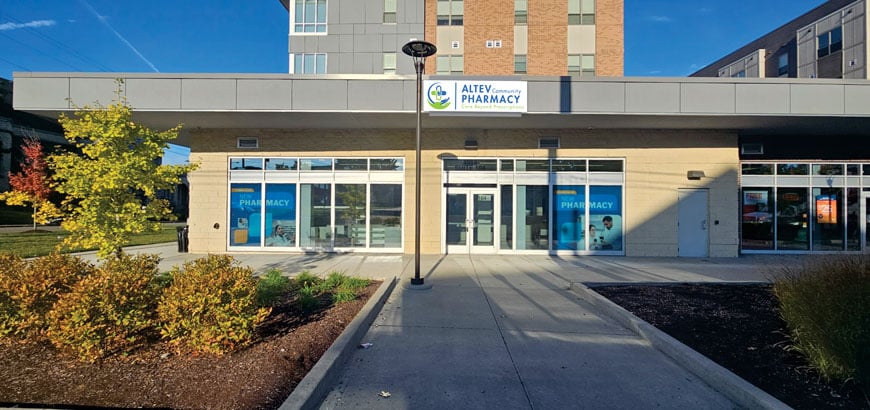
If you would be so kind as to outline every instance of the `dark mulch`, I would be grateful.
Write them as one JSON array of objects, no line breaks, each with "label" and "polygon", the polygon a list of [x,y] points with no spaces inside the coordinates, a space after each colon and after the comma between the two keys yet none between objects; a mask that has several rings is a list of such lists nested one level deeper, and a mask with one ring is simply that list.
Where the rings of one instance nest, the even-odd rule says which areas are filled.
[{"label": "dark mulch", "polygon": [[674,285],[662,286],[640,285],[594,287],[594,290],[751,383],[796,409],[846,408],[853,409],[870,408],[870,401],[855,383],[824,382],[800,354],[790,349],[786,325],[779,316],[777,302],[769,285],[706,285]]},{"label": "dark mulch", "polygon": [[50,345],[43,343],[7,343],[0,346],[0,406],[77,407],[126,407],[207,409],[271,409],[279,406],[360,310],[380,284],[373,283],[363,291],[357,300],[332,306],[325,302],[308,312],[299,311],[287,299],[278,304],[259,330],[253,344],[243,350],[221,356],[176,354],[165,343],[157,343],[123,358],[110,358],[98,364],[85,364],[59,353]]}]

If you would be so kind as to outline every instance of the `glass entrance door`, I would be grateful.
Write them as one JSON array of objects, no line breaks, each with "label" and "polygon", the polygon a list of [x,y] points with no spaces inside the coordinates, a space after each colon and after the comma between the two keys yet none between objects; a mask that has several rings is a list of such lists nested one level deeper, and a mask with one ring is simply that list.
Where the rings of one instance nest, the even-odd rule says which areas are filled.
[{"label": "glass entrance door", "polygon": [[487,188],[451,188],[447,194],[446,213],[446,244],[448,253],[494,253],[497,235],[496,212],[496,190]]},{"label": "glass entrance door", "polygon": [[862,222],[860,222],[861,232],[861,249],[866,253],[870,253],[870,192],[862,192],[860,205],[861,205],[860,213]]}]

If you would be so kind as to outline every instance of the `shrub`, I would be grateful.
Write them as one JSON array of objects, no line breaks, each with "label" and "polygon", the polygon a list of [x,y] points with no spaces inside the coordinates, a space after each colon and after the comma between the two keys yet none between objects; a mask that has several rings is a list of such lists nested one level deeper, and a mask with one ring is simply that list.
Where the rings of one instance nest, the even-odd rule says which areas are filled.
[{"label": "shrub", "polygon": [[249,343],[253,336],[255,327],[265,319],[270,310],[257,307],[257,281],[253,278],[251,269],[237,266],[233,258],[227,255],[210,255],[184,264],[183,268],[172,270],[172,284],[163,292],[157,308],[161,334],[173,344],[186,347],[197,351],[221,354]]},{"label": "shrub", "polygon": [[298,288],[309,287],[319,287],[323,280],[317,276],[306,271],[302,272],[294,278],[294,287]]},{"label": "shrub", "polygon": [[327,285],[325,291],[332,292],[332,297],[333,303],[337,304],[347,302],[354,300],[358,297],[359,291],[369,285],[370,281],[365,279],[352,277],[336,272],[331,272],[323,283]]},{"label": "shrub", "polygon": [[24,263],[12,257],[6,257],[0,263],[4,264],[0,284],[0,293],[7,298],[0,325],[0,335],[14,335],[24,338],[38,339],[43,337],[48,325],[47,316],[54,304],[62,294],[67,293],[74,284],[93,271],[93,266],[77,257],[58,254],[52,254]]},{"label": "shrub", "polygon": [[818,369],[824,378],[844,380],[854,378],[868,386],[870,382],[870,305],[870,255],[839,255],[824,258],[797,268],[782,268],[774,283],[774,291],[780,303],[781,314],[788,326],[795,349],[807,357],[811,364]]},{"label": "shrub", "polygon": [[83,279],[74,285],[70,292],[60,297],[50,314],[49,340],[60,349],[75,353],[83,360],[92,362],[116,353],[127,353],[146,340],[147,331],[154,329],[154,314],[158,293],[157,275],[159,259],[158,255],[140,255],[133,257],[123,253],[110,256],[94,274]]},{"label": "shrub", "polygon": [[264,276],[260,278],[257,284],[257,297],[259,306],[273,306],[279,300],[282,295],[286,294],[290,286],[290,279],[282,275],[280,271],[272,269]]}]

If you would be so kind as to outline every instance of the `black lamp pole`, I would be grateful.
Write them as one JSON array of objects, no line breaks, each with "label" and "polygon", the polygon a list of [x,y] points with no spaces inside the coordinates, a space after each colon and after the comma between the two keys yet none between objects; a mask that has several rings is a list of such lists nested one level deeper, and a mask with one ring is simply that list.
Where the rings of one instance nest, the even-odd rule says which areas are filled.
[{"label": "black lamp pole", "polygon": [[424,285],[424,280],[420,275],[420,255],[421,195],[421,115],[422,93],[422,74],[424,70],[426,57],[433,55],[437,50],[436,46],[425,41],[413,40],[407,43],[402,47],[402,51],[407,55],[412,57],[417,74],[416,83],[416,170],[415,203],[415,272],[414,276],[411,280],[411,285]]}]

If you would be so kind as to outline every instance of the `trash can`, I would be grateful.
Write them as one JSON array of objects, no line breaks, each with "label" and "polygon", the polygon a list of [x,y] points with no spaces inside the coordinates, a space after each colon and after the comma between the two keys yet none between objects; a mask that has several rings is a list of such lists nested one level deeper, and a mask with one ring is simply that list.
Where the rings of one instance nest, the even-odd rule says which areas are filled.
[{"label": "trash can", "polygon": [[188,253],[188,226],[177,226],[177,231],[178,253]]}]

